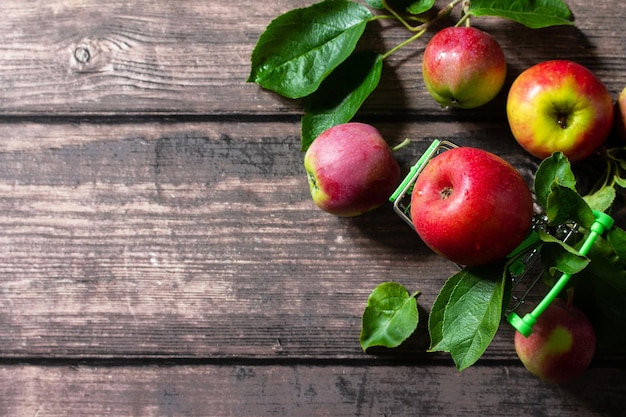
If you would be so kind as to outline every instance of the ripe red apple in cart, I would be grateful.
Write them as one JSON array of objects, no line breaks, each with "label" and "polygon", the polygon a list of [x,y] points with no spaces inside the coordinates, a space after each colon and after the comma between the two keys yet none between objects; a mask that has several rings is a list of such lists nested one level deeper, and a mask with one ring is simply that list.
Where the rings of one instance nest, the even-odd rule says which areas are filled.
[{"label": "ripe red apple in cart", "polygon": [[490,263],[504,258],[518,246],[530,233],[533,210],[532,195],[526,182],[516,169],[502,158],[485,150],[469,147],[459,147],[440,153],[429,161],[415,181],[411,197],[410,214],[417,233],[432,250],[446,258],[461,265],[472,266]]}]

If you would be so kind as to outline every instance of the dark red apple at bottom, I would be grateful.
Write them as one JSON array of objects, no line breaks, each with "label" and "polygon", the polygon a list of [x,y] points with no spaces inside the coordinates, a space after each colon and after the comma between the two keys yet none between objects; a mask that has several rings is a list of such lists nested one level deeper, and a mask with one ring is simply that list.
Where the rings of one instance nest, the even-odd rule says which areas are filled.
[{"label": "dark red apple at bottom", "polygon": [[312,197],[316,205],[323,210],[335,215],[345,217],[361,215],[380,206],[386,202],[400,182],[400,167],[387,143],[376,128],[368,124],[352,122],[334,126],[326,130],[315,139],[306,152],[304,162]]},{"label": "dark red apple at bottom", "polygon": [[530,231],[533,214],[533,202],[529,187],[515,168],[497,155],[477,148],[461,147],[440,153],[430,161],[417,178],[412,193],[410,213],[417,233],[432,250],[450,260],[465,266],[473,266],[495,262],[505,257],[525,239]]},{"label": "dark red apple at bottom", "polygon": [[556,299],[538,318],[533,328],[533,333],[527,338],[517,331],[514,340],[516,351],[523,364],[531,373],[548,382],[561,383],[577,377],[587,369],[594,356],[596,343],[595,331],[591,323],[584,313],[570,301]]}]

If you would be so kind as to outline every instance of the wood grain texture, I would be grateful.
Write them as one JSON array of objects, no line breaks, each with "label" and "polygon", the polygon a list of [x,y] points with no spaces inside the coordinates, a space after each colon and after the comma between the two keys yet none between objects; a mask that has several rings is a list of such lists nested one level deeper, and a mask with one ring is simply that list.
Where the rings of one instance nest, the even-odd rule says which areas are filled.
[{"label": "wood grain texture", "polygon": [[[381,281],[396,280],[423,293],[419,300],[427,310],[444,281],[456,268],[429,251],[389,207],[356,219],[339,219],[315,209],[309,194],[297,138],[297,124],[184,123],[180,124],[95,125],[4,125],[0,132],[6,140],[1,146],[0,201],[0,265],[2,302],[0,309],[5,336],[0,339],[0,348],[6,357],[57,356],[289,357],[362,357],[358,341],[360,318],[368,293]],[[433,138],[418,139],[398,155],[405,172]],[[505,155],[529,174],[533,162],[516,150]],[[510,356],[509,336],[494,351]],[[391,133],[395,127],[382,125],[381,130]]]},{"label": "wood grain texture", "polygon": [[[340,219],[317,210],[312,203],[302,165],[299,118],[303,103],[284,100],[247,82],[252,48],[265,26],[280,13],[312,2],[301,0],[215,2],[184,0],[109,1],[81,0],[29,1],[5,0],[0,29],[0,416],[260,416],[265,415],[332,416],[619,416],[623,415],[625,357],[599,353],[586,376],[565,386],[545,385],[522,368],[512,348],[513,329],[504,324],[478,365],[459,374],[447,354],[427,353],[426,315],[444,281],[457,267],[433,254],[388,206],[356,219]],[[392,145],[409,136],[413,143],[395,153],[405,173],[435,137],[486,149],[508,159],[530,182],[538,163],[513,142],[504,113],[505,92],[484,108],[463,112],[441,110],[420,85],[420,55],[429,35],[386,60],[382,82],[356,119],[373,123]],[[577,26],[532,31],[510,22],[487,18],[474,20],[500,41],[508,59],[508,82],[530,65],[551,58],[571,58],[592,68],[615,96],[626,84],[623,24],[625,2],[567,1],[577,17]],[[368,294],[377,284],[394,280],[420,292],[421,324],[416,334],[395,352],[376,349],[365,355],[358,344],[361,316]],[[370,26],[360,47],[385,51],[406,38],[404,29],[380,22]],[[593,163],[578,166],[581,183],[588,187],[599,175]],[[620,193],[615,216],[619,225],[626,222],[625,195]]]},{"label": "wood grain texture", "polygon": [[[0,349],[7,358],[58,357],[291,358],[363,358],[358,342],[361,315],[369,292],[383,281],[399,281],[413,291],[420,289],[423,327],[406,349],[423,356],[427,347],[426,314],[445,280],[456,267],[431,252],[388,206],[360,218],[340,219],[318,210],[310,199],[299,148],[297,123],[240,123],[42,124],[0,124],[0,135],[5,138],[0,151],[0,263],[1,327]],[[405,173],[444,125],[404,125],[405,132],[420,131],[421,137],[397,154]],[[489,148],[514,164],[530,181],[537,163],[507,141],[495,144]],[[484,146],[493,136],[506,134],[493,127],[464,134],[465,124],[445,123],[445,130],[458,141]],[[514,358],[510,328],[505,326],[490,348],[488,358]],[[379,126],[388,137],[396,137],[395,124]]]},{"label": "wood grain texture", "polygon": [[[33,1],[7,0],[3,4],[7,13],[0,24],[0,113],[7,115],[193,115],[257,115],[300,114],[300,103],[284,100],[246,81],[250,71],[250,54],[260,34],[273,18],[295,7],[312,4],[306,0],[265,2],[242,0],[232,3],[185,1],[175,2],[154,0],[138,2],[115,0],[104,3],[94,0],[70,1]],[[589,67],[606,83],[611,93],[616,95],[626,84],[626,76],[623,71],[624,43],[621,34],[622,18],[626,13],[624,2],[597,2],[569,1],[571,9],[578,18],[576,27],[562,27],[534,30],[501,19],[483,18],[475,19],[475,25],[488,31],[499,41],[506,52],[509,70],[508,84],[524,69],[540,61],[557,58],[573,59]],[[379,87],[366,104],[364,111],[382,116],[429,117],[444,115],[425,91],[420,75],[421,53],[432,32],[386,60],[383,78]],[[403,27],[378,22],[370,25],[359,47],[385,52],[411,35]],[[505,94],[492,104],[467,114],[488,119],[499,109]]]},{"label": "wood grain texture", "polygon": [[232,416],[246,417],[273,416],[433,416],[566,417],[617,417],[623,415],[623,403],[626,390],[623,383],[624,371],[611,368],[593,368],[587,378],[561,386],[548,384],[527,377],[527,371],[518,365],[502,365],[494,367],[477,366],[461,373],[449,367],[387,366],[304,365],[270,366],[232,364],[219,366],[183,365],[110,368],[77,366],[73,367],[0,366],[0,381],[12,381],[0,386],[0,414],[13,417],[110,416],[209,416],[213,417]]}]

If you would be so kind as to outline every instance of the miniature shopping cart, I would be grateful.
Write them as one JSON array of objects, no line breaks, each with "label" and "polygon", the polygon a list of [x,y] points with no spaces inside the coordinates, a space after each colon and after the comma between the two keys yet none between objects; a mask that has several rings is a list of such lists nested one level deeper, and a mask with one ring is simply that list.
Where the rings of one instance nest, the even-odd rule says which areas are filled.
[{"label": "miniature shopping cart", "polygon": [[[538,231],[542,231],[570,245],[582,237],[577,224],[573,223],[567,223],[549,227],[547,217],[542,213],[536,213],[533,219],[531,231],[526,239],[508,256],[512,259],[523,253],[525,254],[512,262],[507,272],[511,280],[511,300],[505,312],[506,319],[515,329],[525,336],[529,336],[537,319],[567,285],[571,275],[564,272],[532,310],[523,315],[520,310],[525,304],[532,291],[542,279],[543,269],[535,265],[538,258],[541,242]],[[443,152],[459,146],[449,141],[435,140],[412,167],[407,175],[389,199],[393,204],[394,211],[414,230],[414,226],[410,214],[411,195],[415,181],[430,160]],[[613,226],[614,220],[605,213],[594,211],[595,221],[578,252],[585,257],[597,238]]]}]

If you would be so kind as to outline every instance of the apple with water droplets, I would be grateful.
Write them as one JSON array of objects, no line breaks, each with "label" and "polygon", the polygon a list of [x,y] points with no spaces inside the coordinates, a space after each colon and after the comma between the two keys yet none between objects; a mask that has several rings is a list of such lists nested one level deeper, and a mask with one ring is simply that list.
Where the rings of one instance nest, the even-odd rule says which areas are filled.
[{"label": "apple with water droplets", "polygon": [[422,65],[422,75],[427,90],[434,99],[444,107],[454,107],[467,109],[479,107],[489,102],[499,93],[503,86],[507,70],[505,57],[502,49],[498,43],[490,34],[473,27],[449,27],[438,31],[428,43],[424,51]]}]

